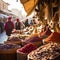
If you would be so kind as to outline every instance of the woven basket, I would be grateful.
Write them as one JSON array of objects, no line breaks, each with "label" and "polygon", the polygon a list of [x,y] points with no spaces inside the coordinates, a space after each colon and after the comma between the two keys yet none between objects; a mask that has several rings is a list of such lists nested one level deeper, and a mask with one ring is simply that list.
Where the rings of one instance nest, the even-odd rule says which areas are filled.
[{"label": "woven basket", "polygon": [[10,49],[4,50],[0,50],[0,60],[17,60],[17,56],[16,51],[18,48],[13,48],[15,49]]},{"label": "woven basket", "polygon": [[19,48],[17,51],[17,60],[27,60],[27,54],[22,52],[19,52]]}]

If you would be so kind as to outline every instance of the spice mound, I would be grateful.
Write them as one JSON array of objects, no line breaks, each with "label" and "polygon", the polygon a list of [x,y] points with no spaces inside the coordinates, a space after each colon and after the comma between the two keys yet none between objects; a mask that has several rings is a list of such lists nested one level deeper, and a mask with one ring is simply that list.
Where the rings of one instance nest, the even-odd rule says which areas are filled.
[{"label": "spice mound", "polygon": [[28,54],[29,53],[37,48],[33,43],[30,43],[26,45],[19,49],[20,52]]},{"label": "spice mound", "polygon": [[50,41],[55,42],[56,42],[60,43],[60,33],[56,32],[55,32],[51,33],[51,34],[47,39],[46,37],[45,42],[52,42]]}]

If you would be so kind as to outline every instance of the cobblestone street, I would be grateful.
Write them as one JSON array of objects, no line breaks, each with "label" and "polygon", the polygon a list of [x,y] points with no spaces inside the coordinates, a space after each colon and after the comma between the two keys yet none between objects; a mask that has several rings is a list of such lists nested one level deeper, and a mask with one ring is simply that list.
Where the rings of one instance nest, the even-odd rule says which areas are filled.
[{"label": "cobblestone street", "polygon": [[8,37],[7,36],[5,32],[4,31],[1,35],[0,33],[0,43],[2,43],[7,40]]}]

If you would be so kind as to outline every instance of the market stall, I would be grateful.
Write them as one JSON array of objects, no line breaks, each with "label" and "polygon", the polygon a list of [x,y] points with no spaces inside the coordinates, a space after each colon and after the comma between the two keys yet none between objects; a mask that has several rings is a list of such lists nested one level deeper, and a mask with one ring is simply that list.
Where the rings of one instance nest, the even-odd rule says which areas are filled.
[{"label": "market stall", "polygon": [[[42,1],[39,0],[21,0],[22,4],[24,4],[25,8],[27,12],[27,15],[31,14],[31,13],[36,6],[37,2],[38,4],[38,5],[40,8],[41,9],[39,9],[43,16],[40,16],[42,20],[41,22],[43,22],[39,25],[40,24],[34,24],[30,26],[28,26],[23,29],[19,30],[13,29],[12,34],[9,36],[8,37],[6,41],[5,40],[3,44],[0,44],[0,60],[60,60],[60,31],[58,27],[57,28],[57,24],[55,24],[57,21],[58,22],[57,20],[56,22],[54,16],[55,17],[54,15],[53,20],[55,22],[54,24],[54,26],[52,29],[48,23],[47,25],[47,21],[49,21],[44,19],[46,17],[42,17],[44,16],[42,11],[41,8],[43,8],[39,6],[42,6],[42,4],[44,8],[46,5],[44,4],[48,4],[48,2],[51,2],[52,0],[51,1],[45,0],[46,1],[42,0],[44,1],[40,0]],[[25,5],[28,4],[31,3],[31,6],[29,5],[30,6]],[[27,7],[31,8],[31,11],[28,9],[27,8]],[[51,3],[49,3],[48,7],[50,4]],[[56,17],[57,19],[59,18],[57,17]],[[50,20],[50,15],[49,18]],[[35,3],[33,2],[35,1]],[[40,1],[40,5],[39,3]],[[31,7],[32,6],[32,9]],[[30,11],[27,11],[28,10]]]}]

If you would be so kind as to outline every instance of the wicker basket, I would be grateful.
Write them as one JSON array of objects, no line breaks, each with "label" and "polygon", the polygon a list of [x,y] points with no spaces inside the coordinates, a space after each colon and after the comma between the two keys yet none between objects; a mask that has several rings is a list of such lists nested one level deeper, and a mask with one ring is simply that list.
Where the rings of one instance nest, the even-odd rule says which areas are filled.
[{"label": "wicker basket", "polygon": [[18,48],[13,48],[13,49],[1,50],[0,51],[0,60],[17,60],[17,56],[16,51]]},{"label": "wicker basket", "polygon": [[17,51],[17,60],[27,60],[27,54],[22,52],[19,52],[19,48]]}]

